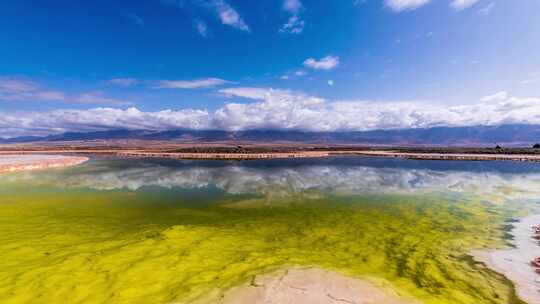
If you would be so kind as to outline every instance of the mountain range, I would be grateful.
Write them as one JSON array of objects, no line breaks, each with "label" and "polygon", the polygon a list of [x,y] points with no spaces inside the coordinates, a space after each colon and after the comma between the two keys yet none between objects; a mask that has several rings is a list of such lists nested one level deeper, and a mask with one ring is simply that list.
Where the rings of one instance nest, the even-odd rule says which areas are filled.
[{"label": "mountain range", "polygon": [[160,131],[138,130],[114,130],[91,132],[70,132],[42,137],[30,136],[0,139],[0,144],[7,144],[41,142],[57,142],[107,140],[154,140],[197,143],[195,142],[245,142],[270,143],[289,142],[293,143],[336,144],[381,145],[404,145],[465,146],[491,146],[495,145],[518,146],[529,146],[540,141],[540,125],[509,124],[497,126],[447,127],[440,127],[421,129],[382,130],[366,131],[322,132],[296,131],[286,130],[257,130],[237,131],[205,130],[176,130]]}]

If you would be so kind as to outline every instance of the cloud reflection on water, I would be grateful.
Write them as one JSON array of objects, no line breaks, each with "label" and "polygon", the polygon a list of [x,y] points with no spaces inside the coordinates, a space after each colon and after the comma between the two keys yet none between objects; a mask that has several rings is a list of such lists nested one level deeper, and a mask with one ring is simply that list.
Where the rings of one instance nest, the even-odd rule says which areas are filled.
[{"label": "cloud reflection on water", "polygon": [[421,167],[416,168],[408,166],[376,166],[352,164],[350,166],[334,165],[330,161],[320,165],[315,164],[296,166],[253,166],[240,163],[236,164],[213,166],[201,165],[196,162],[186,165],[178,166],[152,161],[129,161],[123,160],[107,161],[97,160],[79,169],[12,175],[8,179],[31,179],[35,182],[46,183],[74,188],[88,188],[101,191],[110,190],[121,190],[136,191],[146,187],[159,187],[167,189],[179,188],[184,189],[203,189],[209,187],[215,187],[229,194],[266,194],[271,193],[275,196],[288,196],[300,194],[307,191],[318,191],[339,195],[349,195],[382,193],[447,192],[473,192],[480,195],[490,195],[516,199],[540,197],[540,170],[531,170],[508,172],[492,170],[473,170],[469,168],[444,170]]}]

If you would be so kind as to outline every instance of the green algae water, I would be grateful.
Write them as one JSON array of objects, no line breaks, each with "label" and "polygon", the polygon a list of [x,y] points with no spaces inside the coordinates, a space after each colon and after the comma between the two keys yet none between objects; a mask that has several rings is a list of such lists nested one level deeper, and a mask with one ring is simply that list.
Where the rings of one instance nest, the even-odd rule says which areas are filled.
[{"label": "green algae water", "polygon": [[210,294],[248,282],[253,276],[288,267],[316,266],[392,287],[403,296],[416,299],[422,303],[522,303],[516,296],[513,285],[503,276],[474,261],[468,254],[472,249],[505,247],[509,237],[508,222],[512,219],[538,210],[540,199],[540,165],[504,162],[441,162],[340,157],[314,160],[278,160],[245,162],[97,159],[73,168],[0,175],[0,303],[190,303],[207,298]]}]

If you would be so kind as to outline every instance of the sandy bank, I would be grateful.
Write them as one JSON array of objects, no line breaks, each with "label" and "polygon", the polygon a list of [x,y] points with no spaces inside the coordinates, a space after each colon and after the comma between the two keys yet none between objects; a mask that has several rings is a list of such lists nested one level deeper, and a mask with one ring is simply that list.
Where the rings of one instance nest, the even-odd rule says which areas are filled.
[{"label": "sandy bank", "polygon": [[11,172],[31,170],[64,167],[77,165],[85,162],[89,159],[87,157],[52,155],[0,155],[0,173],[5,172]]},{"label": "sandy bank", "polygon": [[370,283],[357,279],[344,276],[336,273],[315,268],[307,268],[305,269],[292,269],[279,271],[274,273],[255,277],[250,282],[219,295],[220,301],[209,301],[213,303],[232,304],[326,304],[397,304],[418,303],[418,302],[400,297],[395,291],[378,287]]},{"label": "sandy bank", "polygon": [[486,263],[487,266],[496,271],[503,274],[515,284],[519,297],[528,303],[540,303],[540,275],[536,274],[530,264],[532,260],[540,256],[540,247],[537,241],[532,238],[533,234],[532,226],[540,224],[540,215],[534,215],[522,219],[514,225],[512,232],[514,239],[511,243],[517,248],[505,250],[481,251],[476,251],[472,253],[476,260]]},{"label": "sandy bank", "polygon": [[422,160],[452,160],[475,161],[492,161],[496,160],[513,161],[523,161],[540,162],[540,154],[504,154],[460,153],[405,152],[381,150],[380,151],[370,150],[340,150],[304,151],[300,150],[296,151],[276,152],[244,152],[240,153],[232,152],[182,152],[152,151],[141,149],[61,149],[57,150],[53,149],[45,149],[43,150],[20,150],[0,151],[0,156],[5,155],[66,154],[107,155],[121,157],[148,158],[198,159],[205,160],[240,160],[273,159],[308,158],[320,158],[344,155],[354,155],[368,157],[383,157],[400,158]]},{"label": "sandy bank", "polygon": [[[474,154],[452,153],[411,153],[392,151],[358,151],[351,154],[375,157],[388,157],[412,159],[423,160],[460,160],[481,161],[494,160],[517,161],[527,161],[540,162],[540,155],[524,154]],[[333,154],[341,154],[339,151]]]},{"label": "sandy bank", "polygon": [[317,158],[330,156],[330,152],[303,152],[305,151],[286,153],[178,153],[170,152],[172,153],[160,152],[146,152],[129,151],[125,152],[121,152],[117,153],[118,156],[131,157],[154,157],[165,158],[188,159],[223,159],[227,160],[244,159],[276,159],[299,158]]},{"label": "sandy bank", "polygon": [[0,156],[7,154],[27,155],[59,153],[66,154],[106,155],[110,155],[120,157],[147,158],[161,158],[184,159],[219,160],[243,160],[266,159],[278,159],[301,158],[314,158],[329,157],[333,153],[326,151],[296,151],[292,152],[246,153],[196,153],[174,152],[161,152],[138,150],[121,150],[107,149],[105,150],[80,149],[76,150],[50,150],[32,151],[28,150],[22,151],[0,151]]}]

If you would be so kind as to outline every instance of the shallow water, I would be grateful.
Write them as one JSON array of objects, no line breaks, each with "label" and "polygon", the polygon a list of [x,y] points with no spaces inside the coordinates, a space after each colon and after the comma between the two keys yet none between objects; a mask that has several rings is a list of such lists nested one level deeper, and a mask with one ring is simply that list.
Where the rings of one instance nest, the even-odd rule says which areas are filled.
[{"label": "shallow water", "polygon": [[248,281],[255,275],[290,266],[318,266],[392,287],[404,296],[416,298],[426,303],[519,303],[510,281],[467,256],[471,249],[507,246],[509,220],[538,210],[540,199],[540,164],[501,162],[446,162],[340,157],[327,159],[281,160],[241,162],[95,159],[81,166],[65,169],[0,175],[0,303],[188,303]]}]

